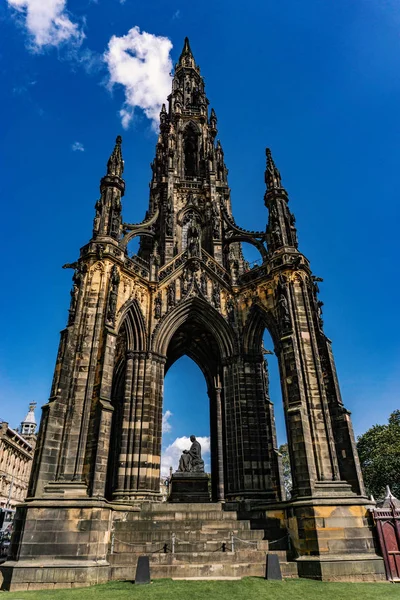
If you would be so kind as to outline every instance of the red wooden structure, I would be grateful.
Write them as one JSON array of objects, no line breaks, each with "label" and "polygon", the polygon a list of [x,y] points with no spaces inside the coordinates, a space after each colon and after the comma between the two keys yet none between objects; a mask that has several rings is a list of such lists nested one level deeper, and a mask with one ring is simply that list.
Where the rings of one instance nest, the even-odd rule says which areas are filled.
[{"label": "red wooden structure", "polygon": [[377,528],[378,536],[381,549],[385,565],[387,580],[400,583],[400,503],[391,493],[388,486],[384,503],[381,507],[373,509],[373,513]]}]

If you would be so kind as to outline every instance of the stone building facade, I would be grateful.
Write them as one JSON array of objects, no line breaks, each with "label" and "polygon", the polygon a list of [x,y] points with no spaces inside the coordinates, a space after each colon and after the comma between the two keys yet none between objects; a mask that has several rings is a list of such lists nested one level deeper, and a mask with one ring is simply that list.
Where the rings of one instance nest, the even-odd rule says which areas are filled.
[{"label": "stone building facade", "polygon": [[[74,270],[68,321],[61,336],[50,398],[44,406],[27,502],[19,509],[11,559],[2,567],[6,588],[23,589],[32,586],[101,582],[110,578],[109,551],[114,518],[139,509],[142,502],[159,502],[163,384],[165,373],[185,353],[200,366],[206,381],[210,403],[212,499],[261,517],[267,538],[271,522],[290,534],[300,576],[339,578],[354,570],[355,560],[361,576],[382,570],[382,561],[376,556],[364,488],[349,412],[342,402],[330,341],[324,331],[318,281],[299,246],[295,220],[281,176],[268,148],[266,152],[265,184],[266,228],[252,232],[239,227],[233,216],[223,148],[217,137],[217,117],[205,94],[204,82],[187,40],[174,72],[171,93],[160,113],[160,129],[151,175],[149,208],[141,224],[123,222],[122,201],[125,191],[121,140],[119,136],[100,184],[92,235],[75,262],[64,266]],[[279,363],[293,484],[291,501],[285,500],[262,337],[266,328],[271,333]],[[248,269],[240,244],[247,241],[259,250],[262,265]],[[139,254],[129,256],[129,241],[140,236]],[[40,582],[34,564],[40,564]]]},{"label": "stone building facade", "polygon": [[8,423],[4,421],[0,422],[0,508],[14,508],[19,503],[23,502],[26,498],[31,470],[33,462],[33,456],[36,443],[36,422],[34,414],[35,403],[31,403],[28,414],[25,419],[21,424],[21,431],[19,432],[9,427]]}]

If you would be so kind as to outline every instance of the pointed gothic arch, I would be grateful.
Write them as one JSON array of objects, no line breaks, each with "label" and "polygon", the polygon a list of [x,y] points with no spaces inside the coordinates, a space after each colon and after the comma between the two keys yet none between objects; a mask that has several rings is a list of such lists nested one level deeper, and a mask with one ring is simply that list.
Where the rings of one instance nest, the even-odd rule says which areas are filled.
[{"label": "pointed gothic arch", "polygon": [[197,322],[206,329],[210,330],[217,340],[222,357],[225,358],[232,356],[237,348],[237,343],[234,332],[230,326],[220,313],[215,310],[209,303],[198,297],[193,297],[179,303],[174,309],[167,313],[157,326],[152,337],[152,349],[159,354],[165,356],[167,351],[170,340],[178,328],[187,320],[193,320]]},{"label": "pointed gothic arch", "polygon": [[144,316],[138,301],[135,299],[133,300],[128,300],[121,308],[117,316],[116,330],[120,333],[124,327],[126,330],[127,343],[126,350],[139,351],[144,351],[146,347],[146,324]]},{"label": "pointed gothic arch", "polygon": [[250,354],[261,347],[264,330],[267,329],[273,341],[275,347],[278,348],[280,338],[279,337],[279,330],[278,323],[274,315],[261,304],[259,303],[254,303],[251,308],[248,315],[243,332],[243,347],[245,352]]},{"label": "pointed gothic arch", "polygon": [[165,353],[166,359],[164,371],[164,377],[172,365],[183,356],[187,356],[192,359],[202,372],[206,381],[207,393],[209,399],[211,480],[212,500],[217,501],[223,499],[226,481],[225,470],[226,454],[224,450],[227,444],[227,433],[224,420],[225,412],[224,363],[233,352],[236,344],[233,333],[219,313],[203,300],[192,298],[174,308],[166,317],[161,325],[153,342],[156,352]]}]

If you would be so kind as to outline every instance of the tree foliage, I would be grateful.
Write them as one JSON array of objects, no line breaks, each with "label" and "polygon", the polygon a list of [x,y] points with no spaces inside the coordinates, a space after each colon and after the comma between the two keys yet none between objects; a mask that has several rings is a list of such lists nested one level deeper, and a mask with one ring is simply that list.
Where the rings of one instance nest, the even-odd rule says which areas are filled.
[{"label": "tree foliage", "polygon": [[400,410],[396,410],[391,414],[387,425],[375,425],[358,438],[357,445],[361,466],[367,491],[377,499],[383,498],[385,494],[385,486],[388,484],[392,492],[397,498],[400,498]]}]

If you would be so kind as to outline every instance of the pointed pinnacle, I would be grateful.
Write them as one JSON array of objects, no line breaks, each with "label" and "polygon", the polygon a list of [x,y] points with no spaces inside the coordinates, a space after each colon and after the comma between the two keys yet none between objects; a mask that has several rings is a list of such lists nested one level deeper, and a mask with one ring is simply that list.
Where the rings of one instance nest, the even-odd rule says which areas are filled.
[{"label": "pointed pinnacle", "polygon": [[266,152],[267,164],[268,166],[268,162],[271,166],[275,166],[275,164],[273,160],[272,155],[270,148],[266,148]]},{"label": "pointed pinnacle", "polygon": [[181,64],[184,57],[189,59],[189,63],[190,62],[190,58],[192,60],[194,65],[194,58],[190,45],[188,37],[185,37],[184,45],[181,53],[179,59],[178,64]]},{"label": "pointed pinnacle", "polygon": [[280,173],[273,160],[271,150],[268,148],[266,148],[266,162],[265,181],[268,189],[281,188],[281,178]]},{"label": "pointed pinnacle", "polygon": [[108,161],[107,166],[107,175],[113,175],[121,177],[124,169],[124,162],[122,158],[121,146],[122,142],[122,138],[119,134],[116,139],[116,143],[113,151]]},{"label": "pointed pinnacle", "polygon": [[192,53],[190,46],[189,39],[186,35],[184,42],[184,46],[182,51],[182,55],[184,53],[188,53],[192,54]]}]

